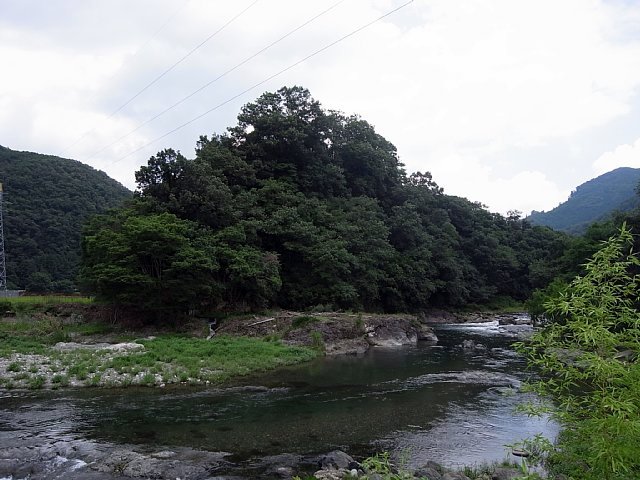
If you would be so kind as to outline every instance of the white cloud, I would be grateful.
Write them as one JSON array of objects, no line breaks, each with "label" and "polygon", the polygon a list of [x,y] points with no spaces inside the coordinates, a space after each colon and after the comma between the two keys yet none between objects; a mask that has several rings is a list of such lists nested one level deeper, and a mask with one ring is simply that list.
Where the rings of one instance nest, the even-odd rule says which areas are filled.
[{"label": "white cloud", "polygon": [[614,150],[603,153],[594,163],[593,168],[597,176],[620,167],[625,167],[640,168],[640,137],[633,144],[625,144],[617,146]]},{"label": "white cloud", "polygon": [[504,214],[511,210],[519,210],[526,216],[533,210],[542,210],[547,211],[555,207],[567,198],[570,192],[560,188],[542,172],[531,170],[522,171],[514,175],[506,177],[480,161],[472,155],[446,154],[442,153],[439,157],[441,161],[432,164],[432,172],[437,183],[445,188],[445,193],[453,195],[464,196],[474,201],[481,200],[492,211]]},{"label": "white cloud", "polygon": [[[511,0],[416,0],[406,8],[298,66],[190,126],[122,161],[124,155],[401,4],[401,0],[348,0],[179,107],[93,159],[88,157],[136,126],[334,3],[279,0],[260,2],[119,113],[109,118],[111,112],[249,3],[190,0],[181,7],[170,1],[59,2],[58,8],[37,8],[30,14],[28,0],[11,4],[0,20],[0,61],[7,66],[0,77],[0,142],[10,147],[56,154],[73,144],[84,131],[93,130],[85,139],[69,149],[68,155],[103,169],[132,186],[134,170],[159,149],[170,146],[190,154],[199,135],[220,132],[234,123],[239,107],[264,91],[295,84],[306,86],[325,107],[359,114],[397,147],[409,170],[429,170],[444,189],[503,211],[553,208],[567,183],[573,188],[585,178],[560,178],[556,168],[514,158],[508,176],[495,162],[506,151],[547,145],[569,136],[579,156],[568,158],[573,171],[584,172],[589,152],[583,149],[580,137],[630,113],[633,95],[640,89],[640,37],[632,34],[640,19],[640,4],[613,3],[602,0],[532,0],[515,2]],[[168,18],[165,28],[153,35]]]}]

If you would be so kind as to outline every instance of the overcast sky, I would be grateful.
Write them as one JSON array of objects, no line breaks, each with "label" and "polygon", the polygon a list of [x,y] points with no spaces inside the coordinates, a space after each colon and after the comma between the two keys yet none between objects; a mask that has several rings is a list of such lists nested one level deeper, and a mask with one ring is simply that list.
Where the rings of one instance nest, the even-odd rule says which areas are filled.
[{"label": "overcast sky", "polygon": [[[571,190],[588,179],[621,166],[640,167],[640,1],[630,0],[418,0],[297,65],[299,61],[403,4],[407,0],[234,0],[0,0],[0,144],[13,149],[71,157],[100,169],[130,188],[135,188],[134,172],[158,151],[171,146],[191,158],[199,135],[218,133],[235,124],[241,106],[285,85],[304,85],[325,108],[360,115],[396,146],[407,171],[430,171],[444,192],[482,202],[494,212],[548,210],[567,198]],[[155,120],[141,125],[211,81],[209,86]],[[254,55],[316,16],[311,22],[259,54]],[[211,109],[207,114],[169,135],[165,134]],[[130,103],[124,104],[156,79]]]}]

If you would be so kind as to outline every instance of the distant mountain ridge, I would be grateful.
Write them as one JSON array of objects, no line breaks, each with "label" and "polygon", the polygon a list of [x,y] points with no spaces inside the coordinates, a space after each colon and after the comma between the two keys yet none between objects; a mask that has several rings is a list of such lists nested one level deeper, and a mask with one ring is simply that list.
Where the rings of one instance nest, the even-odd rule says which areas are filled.
[{"label": "distant mountain ridge", "polygon": [[0,180],[4,188],[4,225],[7,277],[9,288],[66,291],[74,288],[79,264],[81,231],[84,223],[89,216],[120,205],[126,199],[132,197],[132,192],[106,174],[78,161],[29,152],[16,151],[0,146]]},{"label": "distant mountain ridge", "polygon": [[527,219],[534,225],[541,225],[548,226],[554,229],[574,234],[582,234],[590,224],[604,219],[615,211],[628,211],[640,206],[640,198],[636,192],[640,179],[640,169],[621,167],[590,180],[577,187],[568,200],[548,212],[533,211]]}]

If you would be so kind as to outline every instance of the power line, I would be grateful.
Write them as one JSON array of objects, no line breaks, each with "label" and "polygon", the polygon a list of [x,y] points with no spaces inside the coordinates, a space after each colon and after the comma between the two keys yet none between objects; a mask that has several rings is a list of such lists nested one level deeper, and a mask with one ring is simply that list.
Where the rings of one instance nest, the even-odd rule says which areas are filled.
[{"label": "power line", "polygon": [[174,10],[163,24],[150,36],[136,52],[136,54],[141,50],[145,48],[159,33],[167,26],[180,11],[186,7],[190,0],[185,0],[183,4],[179,6],[176,10]]},{"label": "power line", "polygon": [[254,0],[251,4],[237,14],[224,24],[217,30],[196,46],[153,80],[132,97],[119,107],[115,111],[111,113],[110,117],[121,110],[132,101],[162,78],[194,53],[201,47],[223,30],[256,4],[261,0]]},{"label": "power line", "polygon": [[[161,73],[126,101],[108,115],[107,119],[111,118],[161,79],[194,53],[205,44],[245,13],[257,3],[261,0],[255,0],[230,19],[214,32],[193,48]],[[76,144],[90,133],[95,130],[95,126],[94,128],[84,133],[74,144]],[[67,151],[70,147],[64,150]]]},{"label": "power line", "polygon": [[356,29],[301,59],[285,68],[257,83],[219,104],[204,112],[164,134],[154,139],[140,147],[117,159],[107,164],[111,164],[119,162],[140,151],[158,141],[176,132],[200,119],[254,89],[290,70],[309,59],[319,54],[387,17],[400,10],[413,2],[415,0],[410,0],[370,22]]},{"label": "power line", "polygon": [[[183,4],[171,13],[167,18],[164,23],[153,32],[141,46],[136,49],[131,58],[136,56],[166,27],[183,8],[187,5],[190,0],[185,0]],[[86,131],[57,155],[61,157],[72,148],[85,138],[91,132],[95,131],[95,127]],[[90,103],[98,96],[99,92],[95,91],[88,101]],[[109,81],[116,77],[117,73],[113,73],[109,78]]]},{"label": "power line", "polygon": [[141,123],[128,132],[94,153],[85,159],[88,161],[129,136],[139,130],[144,126],[148,124],[167,113],[224,77],[250,61],[285,39],[335,8],[346,0],[339,0],[323,11],[317,14],[294,29],[287,33],[234,66],[181,99],[152,117]]}]

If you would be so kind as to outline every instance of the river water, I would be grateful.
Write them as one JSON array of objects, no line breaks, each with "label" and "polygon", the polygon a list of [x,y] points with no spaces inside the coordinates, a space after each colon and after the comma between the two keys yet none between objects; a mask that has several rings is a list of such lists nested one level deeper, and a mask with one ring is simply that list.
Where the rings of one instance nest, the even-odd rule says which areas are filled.
[{"label": "river water", "polygon": [[[403,457],[408,467],[416,467],[431,459],[450,467],[505,459],[505,445],[540,432],[553,438],[558,428],[544,419],[529,418],[515,412],[516,405],[528,399],[517,388],[525,377],[523,361],[511,349],[515,331],[529,327],[512,327],[509,332],[492,322],[486,324],[441,326],[436,331],[440,340],[437,345],[422,344],[396,348],[373,348],[364,355],[327,358],[246,380],[224,389],[183,389],[69,390],[57,392],[6,392],[0,395],[0,478],[72,478],[71,472],[78,472],[76,478],[87,478],[90,465],[98,457],[94,450],[103,451],[123,446],[145,452],[162,450],[228,452],[227,462],[218,465],[215,474],[238,473],[267,457],[286,453],[310,456],[341,448],[358,458],[384,449]],[[26,477],[27,458],[18,469],[10,451],[18,448],[41,452],[32,461],[41,464]],[[471,338],[480,348],[464,350],[460,343]]]}]

